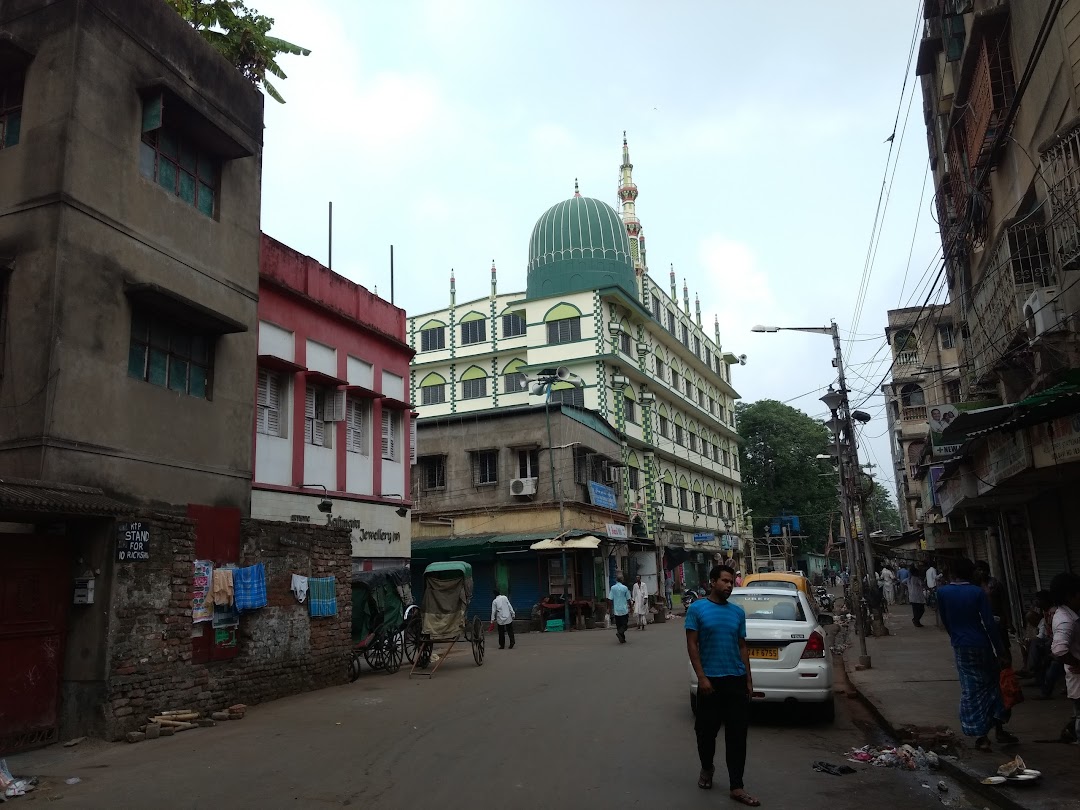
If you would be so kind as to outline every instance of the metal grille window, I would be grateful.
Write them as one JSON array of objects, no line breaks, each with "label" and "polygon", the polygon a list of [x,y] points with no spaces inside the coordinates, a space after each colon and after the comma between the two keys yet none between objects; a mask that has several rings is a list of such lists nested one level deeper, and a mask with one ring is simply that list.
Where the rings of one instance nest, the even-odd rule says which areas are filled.
[{"label": "metal grille window", "polygon": [[704,497],[704,510],[705,514],[709,515],[713,515],[713,500],[712,496],[706,495]]},{"label": "metal grille window", "polygon": [[528,390],[528,378],[526,374],[522,372],[511,372],[503,375],[503,393],[508,394],[522,392]]},{"label": "metal grille window", "polygon": [[962,401],[961,388],[961,382],[958,380],[952,380],[945,383],[946,393],[946,399],[948,403],[958,403]]},{"label": "metal grille window", "polygon": [[426,456],[419,459],[422,486],[425,491],[441,490],[446,488],[446,456]]},{"label": "metal grille window", "polygon": [[679,487],[679,507],[684,510],[689,510],[689,491],[685,488]]},{"label": "metal grille window", "polygon": [[563,344],[577,341],[581,339],[580,322],[580,316],[548,322],[547,325],[547,339],[548,344]]},{"label": "metal grille window", "polygon": [[689,347],[689,332],[688,328],[686,324],[681,324],[681,341],[683,345]]},{"label": "metal grille window", "polygon": [[640,469],[628,466],[627,471],[629,489],[635,491],[640,489]]},{"label": "metal grille window", "polygon": [[676,372],[674,368],[672,368],[671,375],[671,385],[676,391],[680,390],[682,383],[682,379],[680,374]]},{"label": "metal grille window", "polygon": [[666,375],[667,373],[665,363],[658,358],[655,361],[655,376],[662,381],[666,381]]},{"label": "metal grille window", "polygon": [[660,435],[664,438],[670,438],[670,429],[671,425],[670,420],[666,417],[661,415],[658,419],[658,423]]},{"label": "metal grille window", "polygon": [[460,327],[462,345],[469,345],[486,341],[486,321],[479,319],[462,323]]},{"label": "metal grille window", "polygon": [[445,326],[440,326],[421,330],[421,351],[424,352],[445,349]]},{"label": "metal grille window", "polygon": [[721,449],[719,445],[713,445],[712,454],[714,462],[719,463],[721,462]]},{"label": "metal grille window", "polygon": [[[215,216],[220,162],[213,156],[200,148],[188,138],[159,123],[158,127],[144,132],[140,144],[139,167],[143,176],[158,183],[164,189],[210,217]],[[147,113],[144,109],[144,129]]]},{"label": "metal grille window", "polygon": [[173,391],[209,400],[212,365],[211,339],[207,335],[195,334],[181,326],[169,322],[155,313],[152,318],[147,313],[135,312],[132,318],[128,372],[130,376]]},{"label": "metal grille window", "polygon": [[951,325],[944,324],[938,327],[941,349],[952,349],[954,346],[954,338]]},{"label": "metal grille window", "polygon": [[498,450],[484,450],[473,453],[473,481],[476,486],[496,484],[498,480]]},{"label": "metal grille window", "polygon": [[695,355],[700,358],[701,354],[701,340],[697,335],[693,335],[693,348]]},{"label": "metal grille window", "polygon": [[477,378],[479,379],[466,380],[462,381],[462,399],[466,399],[481,398],[486,396],[486,390],[487,378]]},{"label": "metal grille window", "polygon": [[527,331],[526,321],[524,315],[520,312],[513,312],[503,316],[502,321],[503,337],[507,338],[520,336],[524,336]]},{"label": "metal grille window", "polygon": [[627,356],[632,356],[632,343],[630,334],[623,332],[619,332],[619,339],[620,351]]},{"label": "metal grille window", "polygon": [[626,421],[631,423],[638,424],[637,411],[637,403],[628,397],[624,397],[624,408]]},{"label": "metal grille window", "polygon": [[711,349],[706,346],[704,361],[707,367],[712,368],[713,366]]},{"label": "metal grille window", "polygon": [[692,392],[693,386],[691,380],[687,376],[683,381],[683,389],[685,394],[688,398],[692,398]]},{"label": "metal grille window", "polygon": [[703,389],[697,387],[697,398],[698,404],[701,408],[705,408],[705,395]]},{"label": "metal grille window", "polygon": [[689,449],[693,452],[698,452],[698,438],[696,434],[690,433],[689,436]]},{"label": "metal grille window", "polygon": [[279,437],[283,435],[281,431],[284,421],[281,417],[282,390],[288,390],[280,374],[264,369],[259,369],[257,384],[257,432],[269,436]]},{"label": "metal grille window", "polygon": [[421,405],[431,405],[444,403],[446,398],[446,384],[438,384],[436,385],[427,385],[421,387]]},{"label": "metal grille window", "polygon": [[369,420],[368,404],[361,399],[351,398],[346,401],[346,451],[363,455],[369,455],[368,446],[367,427]]},{"label": "metal grille window", "polygon": [[672,311],[668,310],[667,313],[667,328],[670,333],[675,334],[676,330],[676,319],[675,315]]},{"label": "metal grille window", "polygon": [[693,508],[695,512],[699,513],[703,511],[702,504],[702,494],[698,492],[693,492],[692,496],[693,500]]},{"label": "metal grille window", "polygon": [[0,79],[0,150],[19,144],[21,125],[21,111],[23,96],[24,74],[20,70]]},{"label": "metal grille window", "polygon": [[665,505],[669,507],[674,506],[674,488],[671,483],[663,482],[661,486],[662,486],[663,501]]},{"label": "metal grille window", "polygon": [[701,444],[700,452],[702,456],[709,457],[711,454],[711,446],[709,441],[703,438],[700,440]]},{"label": "metal grille window", "polygon": [[551,390],[549,402],[554,403],[560,403],[569,405],[580,408],[584,408],[584,393],[582,389],[578,388],[568,388],[566,389]]},{"label": "metal grille window", "polygon": [[683,426],[676,424],[674,427],[675,443],[680,446],[685,446],[685,432]]},{"label": "metal grille window", "polygon": [[729,456],[729,452],[726,448],[721,451],[721,457],[722,461],[721,462],[723,466],[730,466]]},{"label": "metal grille window", "polygon": [[716,413],[716,401],[711,395],[708,399],[708,408],[709,412],[715,415]]}]

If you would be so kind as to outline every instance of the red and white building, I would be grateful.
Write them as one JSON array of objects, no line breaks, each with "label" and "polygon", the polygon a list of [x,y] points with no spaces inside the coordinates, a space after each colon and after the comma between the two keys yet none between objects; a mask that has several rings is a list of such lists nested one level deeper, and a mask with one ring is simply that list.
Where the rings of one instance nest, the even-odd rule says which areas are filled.
[{"label": "red and white building", "polygon": [[410,489],[412,408],[408,390],[409,365],[414,352],[405,339],[405,311],[264,234],[261,247],[258,314],[258,366],[251,516],[256,518],[307,523],[331,520],[352,529],[354,568],[363,569],[408,563],[411,554]]}]

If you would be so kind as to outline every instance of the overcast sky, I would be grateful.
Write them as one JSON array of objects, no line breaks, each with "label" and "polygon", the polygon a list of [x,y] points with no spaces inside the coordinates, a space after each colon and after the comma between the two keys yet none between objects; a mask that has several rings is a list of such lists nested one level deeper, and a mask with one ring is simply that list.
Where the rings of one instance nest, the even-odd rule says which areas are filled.
[{"label": "overcast sky", "polygon": [[[528,239],[535,221],[548,207],[570,196],[577,176],[583,193],[616,205],[622,131],[628,134],[651,275],[667,288],[669,264],[700,298],[708,325],[719,314],[723,348],[749,357],[733,378],[744,400],[779,399],[821,417],[820,390],[835,378],[828,337],[795,333],[751,334],[751,325],[812,326],[836,320],[843,334],[854,405],[875,390],[889,363],[883,332],[889,307],[921,304],[938,241],[930,183],[919,207],[928,157],[919,91],[904,130],[908,99],[900,95],[920,5],[914,0],[783,2],[686,1],[438,0],[252,0],[251,5],[277,20],[272,33],[312,49],[311,57],[282,56],[287,81],[274,80],[288,104],[266,101],[262,229],[296,249],[327,261],[327,201],[334,201],[334,269],[389,298],[389,244],[396,247],[396,303],[412,315],[447,305],[450,270],[455,269],[459,301],[487,295],[493,258],[502,291],[524,290]],[[852,336],[853,317],[898,109],[894,177],[862,315]],[[862,407],[876,417],[865,432],[862,459],[880,464],[878,479],[893,489],[882,397],[879,391]]]}]

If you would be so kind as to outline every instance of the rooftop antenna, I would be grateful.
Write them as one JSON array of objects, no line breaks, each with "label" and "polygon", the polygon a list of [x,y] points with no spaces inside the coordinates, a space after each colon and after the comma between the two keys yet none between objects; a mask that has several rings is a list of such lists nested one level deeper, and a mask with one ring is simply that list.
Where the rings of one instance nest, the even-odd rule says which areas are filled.
[{"label": "rooftop antenna", "polygon": [[331,200],[328,203],[328,269],[332,270],[332,243],[333,221],[333,204]]}]

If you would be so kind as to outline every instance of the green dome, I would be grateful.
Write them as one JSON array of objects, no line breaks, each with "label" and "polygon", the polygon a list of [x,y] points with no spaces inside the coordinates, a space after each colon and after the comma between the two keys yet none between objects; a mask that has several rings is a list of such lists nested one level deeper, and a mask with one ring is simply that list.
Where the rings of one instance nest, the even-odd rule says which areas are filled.
[{"label": "green dome", "polygon": [[527,298],[541,298],[609,287],[618,286],[633,298],[637,299],[637,282],[625,225],[612,207],[597,199],[575,196],[550,208],[538,219],[530,238],[527,289]]}]

